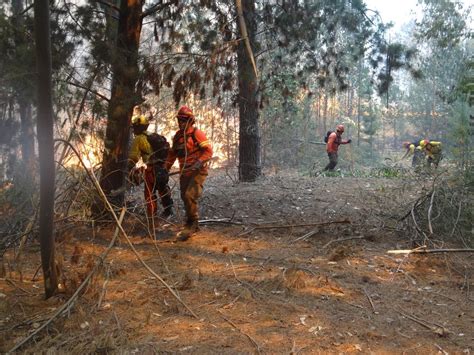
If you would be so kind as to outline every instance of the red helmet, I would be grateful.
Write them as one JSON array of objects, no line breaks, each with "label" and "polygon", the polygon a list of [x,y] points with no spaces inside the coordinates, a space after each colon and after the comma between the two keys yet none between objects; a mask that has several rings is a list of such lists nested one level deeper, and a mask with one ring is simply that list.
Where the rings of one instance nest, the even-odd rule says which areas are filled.
[{"label": "red helmet", "polygon": [[182,118],[185,119],[194,119],[194,115],[192,110],[190,108],[186,106],[182,106],[178,111],[177,116],[178,119]]},{"label": "red helmet", "polygon": [[341,132],[344,132],[344,125],[340,124],[338,126],[337,124],[336,131],[343,133]]}]

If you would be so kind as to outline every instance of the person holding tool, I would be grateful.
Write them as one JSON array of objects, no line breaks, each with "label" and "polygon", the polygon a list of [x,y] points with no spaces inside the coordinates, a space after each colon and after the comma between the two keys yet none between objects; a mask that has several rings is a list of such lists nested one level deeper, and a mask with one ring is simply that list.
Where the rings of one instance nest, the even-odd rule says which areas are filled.
[{"label": "person holding tool", "polygon": [[324,169],[324,171],[333,171],[338,162],[338,153],[339,145],[344,144],[350,144],[352,140],[350,139],[346,140],[342,139],[342,135],[344,131],[344,125],[340,124],[336,128],[336,132],[329,131],[325,139],[326,145],[326,150],[329,158],[329,162]]},{"label": "person holding tool", "polygon": [[204,132],[195,127],[195,117],[192,110],[188,106],[183,106],[178,110],[177,117],[179,128],[172,140],[172,145],[169,150],[165,165],[165,170],[169,171],[177,158],[179,162],[180,186],[180,195],[185,207],[186,217],[184,228],[178,235],[178,240],[183,241],[187,240],[199,230],[198,221],[198,200],[202,193],[204,182],[208,174],[208,168],[206,163],[212,158],[213,153],[212,148]]},{"label": "person holding tool", "polygon": [[405,154],[403,156],[400,160],[402,160],[410,156],[413,156],[412,161],[412,166],[414,169],[418,169],[422,163],[423,161],[423,153],[421,145],[424,140],[420,140],[422,141],[407,142],[403,142],[403,146],[405,150]]}]

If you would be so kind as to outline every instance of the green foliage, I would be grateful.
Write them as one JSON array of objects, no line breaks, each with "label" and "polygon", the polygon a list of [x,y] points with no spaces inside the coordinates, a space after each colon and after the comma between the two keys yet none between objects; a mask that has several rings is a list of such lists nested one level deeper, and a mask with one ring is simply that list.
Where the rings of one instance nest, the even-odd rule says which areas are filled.
[{"label": "green foliage", "polygon": [[[383,33],[386,27],[379,23],[376,17],[371,18],[362,2],[352,2],[348,5],[345,1],[308,1],[303,4],[296,2],[286,4],[268,11],[266,19],[273,19],[272,24],[279,35],[278,40],[279,46],[285,50],[277,52],[269,63],[271,67],[269,73],[272,77],[283,67],[293,70],[294,77],[299,81],[300,85],[307,85],[312,81],[316,83],[319,88],[327,88],[332,94],[348,88],[349,74],[351,66],[366,55],[366,49],[370,48],[369,56],[382,58],[385,43],[383,39]],[[391,74],[381,67],[382,61],[374,60],[374,70],[382,69],[383,73],[379,73],[378,80],[387,85],[391,80]],[[262,39],[270,44],[274,39],[274,33],[269,33],[270,37]]]},{"label": "green foliage", "polygon": [[369,143],[372,144],[374,137],[379,129],[380,128],[380,124],[379,120],[380,116],[380,110],[376,108],[373,104],[370,104],[365,113],[363,114],[362,119],[363,124],[362,128],[362,132],[368,135]]},{"label": "green foliage", "polygon": [[[435,50],[419,53],[401,43],[387,43],[385,35],[388,27],[370,14],[362,1],[284,1],[277,7],[265,1],[256,1],[257,40],[252,45],[260,74],[259,91],[265,161],[269,164],[282,163],[297,167],[310,165],[313,160],[326,161],[324,146],[310,145],[309,140],[321,141],[325,128],[329,129],[338,121],[356,121],[359,111],[361,120],[361,139],[357,159],[370,163],[378,160],[377,143],[380,139],[382,123],[392,122],[394,128],[406,127],[401,135],[414,136],[425,135],[436,138],[445,127],[458,88],[463,86],[460,73],[466,70],[464,52],[456,45],[448,52]],[[198,97],[227,110],[238,101],[236,48],[241,42],[241,34],[237,23],[234,3],[221,1],[172,1],[157,7],[161,10],[147,16],[143,24],[139,63],[140,75],[136,88],[140,97],[160,96],[164,106]],[[106,115],[108,103],[94,94],[110,87],[110,68],[117,55],[113,50],[116,40],[118,11],[111,6],[92,0],[86,3],[65,2],[53,11],[53,26],[57,35],[53,41],[59,58],[56,72],[62,79],[91,88],[91,93],[84,96],[84,89],[76,89],[67,84],[57,86],[61,99],[57,101],[59,112],[64,113],[84,100],[88,113],[97,119]],[[28,41],[24,47],[11,45],[7,37],[31,34],[31,18],[26,17],[25,31],[16,34],[8,23],[10,19],[4,14],[0,18],[0,48],[5,55],[0,64],[9,63],[8,75],[25,75],[24,66],[34,67]],[[429,23],[434,28],[418,37],[433,40],[441,35],[442,18],[452,9],[461,13],[458,6],[442,5],[440,1],[424,1],[427,19],[431,16],[431,22],[423,22],[427,30]],[[421,78],[419,66],[423,69],[424,75],[420,83],[397,85],[395,72],[405,68],[414,76]],[[388,113],[382,113],[374,96],[376,89],[379,94],[389,92],[393,105]],[[451,16],[447,24],[452,30],[449,35],[460,38],[462,23]],[[15,85],[31,85],[32,80],[11,81],[1,95],[11,96]],[[77,50],[79,68],[64,66],[73,49]],[[143,5],[144,12],[157,2],[145,1]],[[416,116],[413,122],[402,117],[407,112]],[[86,131],[93,128],[89,121],[82,126]],[[443,119],[433,120],[430,111]],[[355,138],[354,125],[349,133]]]},{"label": "green foliage", "polygon": [[406,173],[407,173],[406,169],[398,167],[386,166],[382,166],[377,168],[372,168],[371,173],[370,171],[370,176],[388,178],[395,178],[406,177]]},{"label": "green foliage", "polygon": [[[378,164],[380,165],[380,160],[381,162],[383,153],[379,151],[371,146],[370,142],[362,142],[364,143],[358,146],[355,145],[351,146],[352,152],[352,158],[354,161],[354,170],[361,169],[369,169]],[[349,159],[345,146],[340,149],[340,154],[343,159]]]},{"label": "green foliage", "polygon": [[424,136],[433,139],[442,140],[446,147],[452,146],[453,134],[449,133],[453,125],[453,107],[457,105],[456,101],[465,97],[465,83],[469,81],[466,75],[469,71],[469,56],[471,44],[471,40],[466,41],[468,28],[466,21],[468,17],[467,11],[462,9],[461,3],[454,1],[433,1],[422,1],[423,19],[416,27],[415,38],[419,42],[420,56],[420,68],[424,76],[419,80],[410,84],[406,99],[407,111],[410,115],[411,121],[407,128],[412,127],[412,135]]},{"label": "green foliage", "polygon": [[[32,113],[36,104],[36,58],[34,42],[34,32],[33,13],[31,6],[28,11],[23,11],[28,7],[25,0],[14,0],[0,8],[0,65],[0,127],[2,132],[0,138],[1,150],[5,151],[5,155],[14,155],[17,159],[34,160],[34,130],[30,127],[36,125]],[[65,11],[62,7],[52,6],[50,23],[51,31],[53,80],[57,83],[65,68],[69,63],[76,42],[74,37],[70,36],[66,26]],[[71,103],[63,101],[64,85],[57,84],[57,93],[54,97],[56,106],[59,112],[62,105],[69,107]],[[14,169],[4,165],[2,173]],[[24,154],[20,154],[20,145]]]},{"label": "green foliage", "polygon": [[[281,6],[272,6],[260,1],[256,3],[256,20],[264,30],[260,32],[252,44],[261,76],[262,103],[266,103],[269,88],[281,90],[283,96],[288,96],[295,93],[291,86],[280,85],[280,80],[273,80],[283,70],[291,76],[298,87],[310,87],[312,83],[318,83],[310,89],[324,88],[333,93],[349,88],[349,73],[353,64],[366,55],[366,49],[370,48],[370,56],[385,56],[387,49],[383,37],[386,26],[379,23],[377,17],[372,17],[362,1],[323,1],[311,0],[302,2],[283,2]],[[156,55],[143,59],[143,95],[152,92],[159,95],[163,86],[173,87],[173,98],[177,103],[193,95],[215,98],[217,102],[222,102],[227,92],[235,93],[237,89],[236,66],[236,50],[240,42],[241,33],[236,21],[229,21],[235,14],[235,4],[215,1],[203,6],[200,2],[172,3],[154,16],[153,36],[157,42]],[[389,70],[383,67],[383,60],[376,63],[375,68],[381,71],[377,79],[384,88],[392,81],[392,71],[400,68],[399,61],[406,67],[414,52],[400,49],[393,56]],[[84,27],[94,27],[90,16],[85,16]],[[171,56],[171,52],[182,52],[182,55]],[[107,52],[99,49],[97,53]]]},{"label": "green foliage", "polygon": [[473,166],[473,148],[471,130],[469,123],[470,120],[469,115],[469,106],[467,102],[459,99],[454,103],[451,114],[452,116],[449,122],[449,136],[451,144],[451,148],[450,151],[458,167],[463,170],[469,170],[469,168]]},{"label": "green foliage", "polygon": [[463,8],[463,2],[455,0],[421,0],[418,2],[422,4],[423,16],[422,20],[417,25],[417,30],[416,37],[420,42],[427,41],[433,41],[437,47],[444,49],[455,47],[460,44],[463,39],[471,35],[468,24],[471,8]]},{"label": "green foliage", "polygon": [[14,97],[19,95],[32,98],[34,90],[34,71],[31,69],[35,67],[35,57],[33,44],[31,40],[33,26],[32,17],[27,17],[20,23],[15,16],[3,14],[0,14],[0,51],[2,54],[0,57],[0,66],[2,69],[0,76],[1,82],[5,89],[11,92]]},{"label": "green foliage", "polygon": [[[36,66],[34,48],[34,43],[32,40],[34,30],[32,12],[27,12],[20,16],[0,13],[0,52],[3,54],[0,57],[0,66],[2,70],[0,73],[0,78],[2,85],[6,90],[10,90],[13,99],[17,100],[22,98],[34,101],[35,83],[35,70]],[[64,23],[59,19],[65,14],[64,11],[58,8],[53,8],[51,16],[52,56],[54,74],[58,74],[59,70],[67,64],[72,54],[75,43],[64,28]]]},{"label": "green foliage", "polygon": [[[392,43],[394,44],[382,45],[380,48],[380,54],[385,56],[383,68],[379,73],[377,77],[378,79],[377,89],[380,96],[381,95],[388,93],[389,88],[393,81],[393,72],[403,68],[407,70],[413,77],[417,79],[421,77],[421,71],[413,65],[413,61],[416,55],[417,51],[400,43]],[[379,55],[377,62],[381,62],[381,58]]]}]

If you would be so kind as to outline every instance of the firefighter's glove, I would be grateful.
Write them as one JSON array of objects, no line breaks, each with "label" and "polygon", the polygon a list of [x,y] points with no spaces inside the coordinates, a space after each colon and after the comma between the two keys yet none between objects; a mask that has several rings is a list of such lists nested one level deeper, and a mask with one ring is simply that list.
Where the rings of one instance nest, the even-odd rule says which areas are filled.
[{"label": "firefighter's glove", "polygon": [[203,164],[204,163],[199,160],[198,160],[191,166],[191,170],[196,171],[200,170],[202,168]]},{"label": "firefighter's glove", "polygon": [[349,144],[353,141],[351,139],[348,139],[347,143]]}]

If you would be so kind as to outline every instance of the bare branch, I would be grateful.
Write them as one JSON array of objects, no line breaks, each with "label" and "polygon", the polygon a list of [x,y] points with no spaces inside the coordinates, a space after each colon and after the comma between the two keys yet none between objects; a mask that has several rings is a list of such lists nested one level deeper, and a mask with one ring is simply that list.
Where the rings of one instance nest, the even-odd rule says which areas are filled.
[{"label": "bare branch", "polygon": [[30,340],[37,334],[42,330],[48,326],[54,320],[59,316],[68,310],[72,308],[74,302],[79,296],[84,287],[89,284],[90,279],[95,273],[103,264],[108,254],[111,250],[114,245],[116,240],[118,236],[119,226],[121,226],[126,210],[124,207],[121,211],[120,217],[117,221],[118,225],[114,234],[114,236],[111,240],[107,248],[98,259],[98,260],[92,269],[84,280],[67,302],[62,305],[48,320],[30,334],[15,345],[9,352],[10,353],[14,352],[20,348]]},{"label": "bare branch", "polygon": [[142,13],[142,18],[144,18],[157,12],[158,12],[171,5],[170,1],[166,3],[157,3],[154,5],[153,5]]},{"label": "bare branch", "polygon": [[91,88],[86,87],[81,84],[77,83],[67,80],[60,80],[70,85],[86,90],[91,93],[104,100],[108,102],[110,101],[110,99],[103,95],[97,92],[90,89]]},{"label": "bare branch", "polygon": [[258,73],[255,60],[250,43],[244,17],[243,15],[242,4],[241,0],[236,0],[237,13],[238,13],[240,27],[241,31],[242,39],[244,39],[249,58],[252,64],[256,78],[257,78],[258,81]]},{"label": "bare branch", "polygon": [[13,15],[13,17],[19,17],[23,15],[31,9],[33,8],[34,4],[33,2],[32,4],[26,7],[25,9],[18,13]]},{"label": "bare branch", "polygon": [[433,234],[433,230],[431,221],[431,217],[433,204],[435,193],[435,189],[433,189],[431,196],[430,203],[428,211],[428,223],[430,234]]},{"label": "bare branch", "polygon": [[120,12],[120,8],[117,6],[116,5],[104,0],[94,0],[97,2],[104,5],[109,7],[117,11],[118,12]]}]

